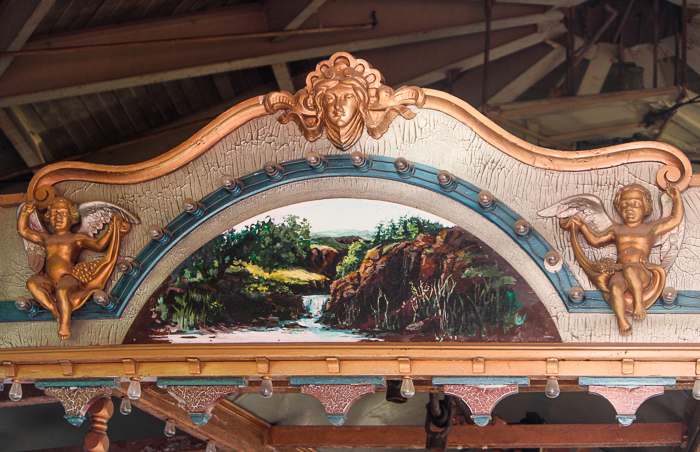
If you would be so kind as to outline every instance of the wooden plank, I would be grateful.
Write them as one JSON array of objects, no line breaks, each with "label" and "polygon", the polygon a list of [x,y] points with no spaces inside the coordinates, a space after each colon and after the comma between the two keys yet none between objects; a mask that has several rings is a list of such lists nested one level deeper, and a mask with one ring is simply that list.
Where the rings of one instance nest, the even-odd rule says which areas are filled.
[{"label": "wooden plank", "polygon": [[668,96],[676,96],[680,93],[678,87],[663,88],[628,91],[562,98],[547,99],[494,105],[490,106],[499,112],[500,116],[508,118],[541,114],[573,109],[605,103]]},{"label": "wooden plank", "polygon": [[142,111],[149,127],[152,128],[162,125],[165,121],[149,92],[146,86],[141,86],[135,86],[130,88],[132,94],[137,104]]},{"label": "wooden plank", "polygon": [[135,129],[137,133],[142,133],[148,130],[148,122],[144,114],[130,89],[126,88],[113,91],[122,106],[127,117]]},{"label": "wooden plank", "polygon": [[59,160],[75,152],[77,146],[60,121],[51,107],[50,102],[38,102],[33,104],[34,109],[42,120],[54,141],[57,144],[51,148],[55,158]]},{"label": "wooden plank", "polygon": [[[298,29],[311,15],[315,14],[318,10],[327,0],[312,0],[296,15],[284,28],[284,30],[289,30]],[[271,42],[281,42],[289,38],[287,36],[278,36],[273,38]]]},{"label": "wooden plank", "polygon": [[617,60],[618,49],[616,45],[610,44],[598,43],[595,47],[590,49],[593,54],[590,60],[587,68],[577,92],[578,96],[585,95],[596,94],[600,93],[614,60]]},{"label": "wooden plank", "polygon": [[496,122],[498,122],[505,126],[512,128],[532,137],[536,138],[541,141],[548,143],[556,148],[561,150],[572,151],[572,148],[556,140],[538,133],[499,115],[487,112],[486,116]]},{"label": "wooden plank", "polygon": [[49,34],[61,33],[68,30],[70,25],[78,16],[81,10],[85,7],[89,0],[72,0],[62,13],[49,31]]},{"label": "wooden plank", "polygon": [[88,1],[78,12],[78,13],[74,19],[67,28],[66,31],[80,30],[84,29],[86,25],[99,9],[103,4],[105,2]]},{"label": "wooden plank", "polygon": [[[357,41],[341,42],[304,48],[296,48],[290,45],[287,51],[279,51],[275,44],[260,42],[242,46],[231,46],[224,52],[215,50],[217,46],[205,49],[188,58],[179,58],[176,64],[182,66],[176,69],[161,70],[164,54],[162,46],[139,47],[138,58],[130,53],[125,55],[117,49],[97,53],[90,51],[57,55],[53,54],[45,55],[40,59],[23,60],[32,56],[20,57],[26,64],[32,60],[32,70],[35,74],[31,84],[24,78],[19,81],[19,73],[24,67],[16,66],[13,78],[6,77],[0,84],[0,107],[48,99],[116,89],[131,86],[168,81],[293,61],[327,56],[339,50],[351,52],[423,42],[482,32],[486,26],[482,23],[478,23],[436,29],[416,31],[397,35]],[[545,13],[493,21],[492,30],[519,27],[530,24],[558,23],[562,14],[557,10]],[[547,26],[531,46],[551,36],[562,30]],[[108,39],[113,40],[119,38],[102,31],[102,35],[90,35],[90,43]],[[152,24],[155,32],[143,27],[141,39],[157,36],[161,29]],[[43,74],[43,64],[51,67],[51,76]],[[71,45],[79,44],[79,34],[71,38]],[[103,65],[95,67],[95,59],[103,59]],[[181,47],[169,48],[167,55],[174,53]],[[128,64],[120,62],[125,56],[129,57]],[[65,71],[70,71],[70,77],[59,75]],[[338,34],[326,39],[338,41]],[[48,41],[45,45],[58,45]],[[318,43],[321,39],[306,42]],[[134,28],[132,32],[137,33],[138,29]],[[91,65],[88,71],[87,62]]]},{"label": "wooden plank", "polygon": [[71,118],[74,118],[75,123],[82,128],[90,139],[93,149],[105,146],[109,144],[109,142],[96,122],[92,115],[88,110],[85,105],[79,97],[72,97],[60,101],[65,104]]},{"label": "wooden plank", "polygon": [[[55,0],[25,0],[20,2],[16,1],[7,3],[0,16],[0,48],[3,51],[17,51],[21,49],[54,4]],[[0,77],[4,72],[14,59],[13,57],[0,58]]]},{"label": "wooden plank", "polygon": [[553,43],[548,43],[554,47],[548,54],[538,61],[503,88],[489,100],[488,104],[497,103],[510,102],[516,99],[541,79],[554,69],[565,61],[566,51],[563,46]]},{"label": "wooden plank", "polygon": [[105,0],[85,25],[84,28],[93,28],[102,25],[112,12],[117,6],[121,0]]},{"label": "wooden plank", "polygon": [[145,85],[151,96],[163,119],[166,124],[172,122],[180,117],[177,112],[173,103],[170,97],[162,84],[153,84],[149,85]]},{"label": "wooden plank", "polygon": [[[203,440],[214,440],[218,446],[239,452],[271,452],[275,450],[266,445],[266,435],[269,428],[269,424],[226,400],[221,401],[212,412],[212,417],[206,425],[199,427],[195,427],[187,414],[171,396],[154,387],[147,387],[143,389],[141,399],[132,402],[133,405],[148,413],[161,419],[173,419],[178,429]],[[122,388],[113,392],[118,396],[125,396],[128,384],[122,384]]]},{"label": "wooden plank", "polygon": [[155,18],[159,11],[168,0],[150,0],[150,2],[146,1],[142,3],[147,4],[146,8],[145,8],[137,19],[139,20],[150,19]]},{"label": "wooden plank", "polygon": [[169,96],[179,116],[182,117],[192,114],[194,112],[181,85],[176,81],[170,81],[162,83],[162,84]]},{"label": "wooden plank", "polygon": [[[118,441],[110,441],[109,452],[141,452],[156,451],[179,452],[200,452],[206,449],[207,442],[186,434],[178,434],[170,438],[164,436],[160,437],[135,439]],[[85,452],[84,446],[80,445],[37,450],[26,452]]]},{"label": "wooden plank", "polygon": [[28,167],[42,164],[46,162],[45,158],[37,144],[32,138],[26,127],[16,116],[9,107],[8,109],[0,109],[0,129],[9,140],[14,148]]},{"label": "wooden plank", "polygon": [[194,112],[206,109],[207,105],[199,88],[194,80],[190,78],[184,79],[178,81],[186,97]]},{"label": "wooden plank", "polygon": [[271,66],[273,71],[280,91],[286,91],[294,93],[294,86],[288,68],[287,63],[276,63]]},{"label": "wooden plank", "polygon": [[[484,58],[484,52],[478,54],[432,71],[409,80],[395,84],[396,89],[400,86],[407,85],[425,86],[438,81],[445,79],[448,71],[455,69],[461,72],[474,68],[483,64]],[[535,45],[562,34],[565,30],[562,25],[556,27],[532,34],[492,49],[490,49],[490,59],[495,60]]]},{"label": "wooden plank", "polygon": [[100,130],[106,138],[108,142],[114,142],[118,141],[122,138],[122,134],[120,133],[105,106],[97,94],[87,94],[79,97],[81,100]]},{"label": "wooden plank", "polygon": [[97,95],[104,106],[104,110],[110,118],[122,137],[133,137],[137,132],[133,125],[130,121],[124,109],[116,95],[112,90],[97,94]]},{"label": "wooden plank", "polygon": [[[447,440],[447,448],[492,448],[513,449],[550,447],[554,448],[595,447],[632,447],[677,446],[683,442],[682,423],[658,423],[650,424],[634,423],[628,427],[621,428],[618,423],[610,424],[551,424],[529,425],[492,425],[484,427],[473,425],[464,425],[454,426]],[[274,446],[303,446],[323,448],[398,448],[425,449],[426,432],[423,426],[350,426],[344,427],[322,426],[271,426],[269,433],[269,445]]]},{"label": "wooden plank", "polygon": [[49,106],[53,113],[81,152],[85,152],[95,148],[95,146],[91,138],[84,128],[80,121],[74,113],[66,100],[60,99],[49,102]]},{"label": "wooden plank", "polygon": [[220,96],[223,100],[227,100],[232,98],[235,94],[235,91],[227,74],[213,74],[212,77]]},{"label": "wooden plank", "polygon": [[50,29],[66,8],[68,7],[71,0],[57,0],[53,4],[42,20],[40,21],[35,30],[33,36],[40,36],[48,34]]},{"label": "wooden plank", "polygon": [[635,128],[644,129],[637,121],[633,123],[622,124],[583,130],[579,130],[572,132],[552,135],[548,135],[549,138],[553,140],[562,141],[573,140],[573,139],[613,133],[626,130],[635,129]]},{"label": "wooden plank", "polygon": [[220,104],[223,100],[219,94],[218,90],[211,76],[195,77],[194,80],[202,94],[204,100],[208,107]]}]

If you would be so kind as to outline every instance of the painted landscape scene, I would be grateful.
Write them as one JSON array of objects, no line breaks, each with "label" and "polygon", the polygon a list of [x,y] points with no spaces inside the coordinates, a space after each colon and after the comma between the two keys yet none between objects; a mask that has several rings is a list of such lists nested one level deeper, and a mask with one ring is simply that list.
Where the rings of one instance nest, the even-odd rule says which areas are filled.
[{"label": "painted landscape scene", "polygon": [[546,311],[529,287],[504,260],[465,230],[428,213],[393,203],[350,199],[333,199],[296,204],[272,211],[237,225],[208,243],[183,262],[154,295],[142,314],[141,330],[133,342],[213,343],[384,341],[558,341],[559,337]]}]

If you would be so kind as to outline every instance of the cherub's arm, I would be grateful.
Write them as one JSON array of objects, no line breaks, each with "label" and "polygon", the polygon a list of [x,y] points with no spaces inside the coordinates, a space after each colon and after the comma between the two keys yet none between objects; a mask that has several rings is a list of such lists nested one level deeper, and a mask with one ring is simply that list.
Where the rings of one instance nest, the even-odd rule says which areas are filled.
[{"label": "cherub's arm", "polygon": [[673,205],[671,215],[665,218],[662,218],[657,221],[653,229],[655,236],[661,236],[671,231],[679,225],[681,224],[684,216],[684,207],[680,192],[676,186],[671,185],[667,188],[666,192],[673,201]]},{"label": "cherub's arm", "polygon": [[37,210],[34,202],[26,202],[21,209],[17,221],[17,228],[19,235],[25,239],[38,245],[45,246],[45,242],[47,234],[33,230],[30,226],[30,215]]},{"label": "cherub's arm", "polygon": [[561,220],[568,220],[566,221],[560,221],[561,226],[567,229],[574,225],[577,225],[587,242],[594,247],[598,247],[606,244],[614,240],[614,226],[612,226],[602,233],[597,232],[591,228],[578,216],[575,215]]}]

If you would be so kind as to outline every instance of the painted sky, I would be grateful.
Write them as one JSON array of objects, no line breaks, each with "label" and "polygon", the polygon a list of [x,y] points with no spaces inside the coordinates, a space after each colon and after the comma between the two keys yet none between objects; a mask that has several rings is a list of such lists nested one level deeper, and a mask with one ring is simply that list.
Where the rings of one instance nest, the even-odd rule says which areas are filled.
[{"label": "painted sky", "polygon": [[286,215],[295,215],[301,218],[306,218],[310,224],[312,234],[342,229],[373,230],[379,222],[395,219],[405,215],[412,216],[419,216],[428,220],[440,223],[447,227],[453,227],[453,224],[439,217],[417,209],[393,203],[380,201],[340,198],[305,202],[291,205],[276,209],[252,218],[235,226],[235,230],[239,231],[246,226],[252,224],[269,216],[277,223],[281,222]]}]

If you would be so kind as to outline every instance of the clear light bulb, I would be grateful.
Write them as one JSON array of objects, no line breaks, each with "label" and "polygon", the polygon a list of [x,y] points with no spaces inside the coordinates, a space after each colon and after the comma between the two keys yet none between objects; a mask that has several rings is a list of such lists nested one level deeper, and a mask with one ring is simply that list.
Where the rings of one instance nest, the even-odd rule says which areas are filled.
[{"label": "clear light bulb", "polygon": [[17,402],[21,400],[22,398],[22,387],[21,383],[17,380],[15,380],[12,384],[9,394],[9,399],[12,401]]},{"label": "clear light bulb", "polygon": [[693,387],[692,394],[695,399],[700,400],[700,379],[696,379]]},{"label": "clear light bulb", "polygon": [[174,422],[171,420],[166,420],[166,422],[164,430],[164,435],[167,437],[173,437],[176,433],[176,428]]},{"label": "clear light bulb", "polygon": [[141,384],[140,379],[135,378],[131,380],[127,392],[128,398],[132,400],[138,400],[141,396],[142,393],[141,388]]},{"label": "clear light bulb", "polygon": [[262,380],[259,393],[264,398],[270,398],[273,394],[273,388],[272,379],[269,377],[263,377]]},{"label": "clear light bulb", "polygon": [[550,398],[557,398],[560,394],[560,390],[557,377],[549,377],[546,385],[545,392],[546,396]]},{"label": "clear light bulb", "polygon": [[401,383],[400,392],[401,396],[405,398],[412,398],[415,394],[415,389],[412,377],[404,376]]},{"label": "clear light bulb", "polygon": [[216,452],[216,446],[214,442],[213,441],[209,441],[211,442],[208,442],[206,447],[205,452]]},{"label": "clear light bulb", "polygon": [[120,409],[120,413],[123,415],[127,415],[131,413],[132,409],[131,403],[129,399],[130,398],[124,397],[121,400]]}]

